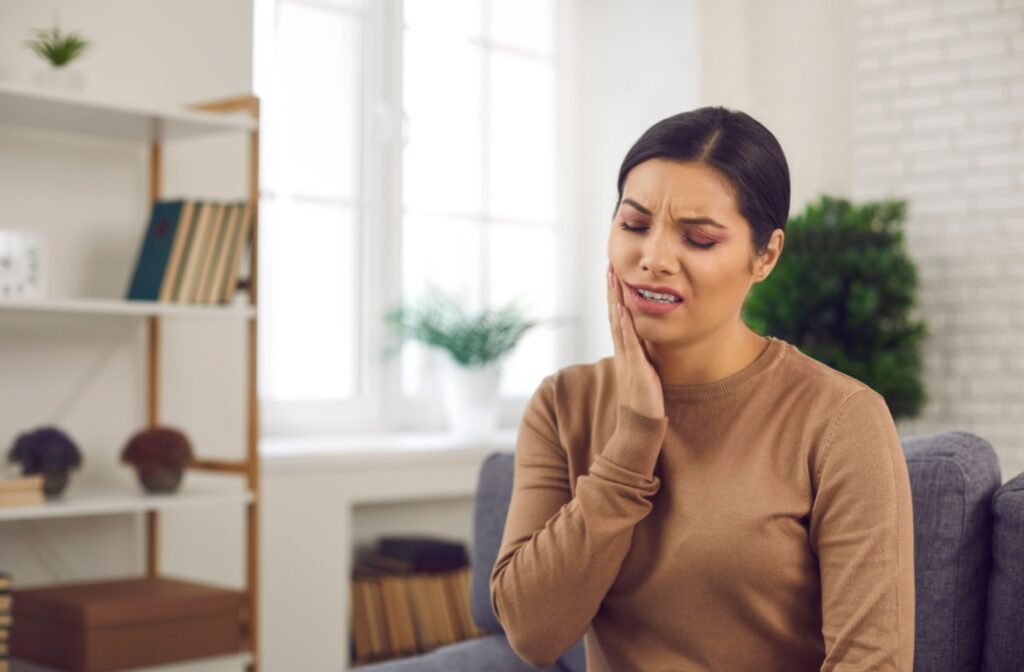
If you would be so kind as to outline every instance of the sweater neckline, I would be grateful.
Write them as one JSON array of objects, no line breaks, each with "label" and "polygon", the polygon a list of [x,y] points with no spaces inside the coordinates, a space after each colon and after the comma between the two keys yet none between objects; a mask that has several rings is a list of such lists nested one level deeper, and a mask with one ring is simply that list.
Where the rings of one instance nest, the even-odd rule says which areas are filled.
[{"label": "sweater neckline", "polygon": [[663,393],[665,400],[699,400],[717,398],[734,393],[750,385],[784,354],[786,342],[771,335],[767,337],[769,342],[767,347],[761,352],[759,356],[744,368],[722,379],[708,383],[693,385],[672,385],[662,384]]}]

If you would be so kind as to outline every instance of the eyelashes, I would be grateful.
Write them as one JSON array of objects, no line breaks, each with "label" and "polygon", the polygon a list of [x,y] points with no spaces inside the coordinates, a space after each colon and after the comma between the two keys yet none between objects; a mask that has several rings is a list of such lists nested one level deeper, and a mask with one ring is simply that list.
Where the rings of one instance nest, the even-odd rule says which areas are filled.
[{"label": "eyelashes", "polygon": [[[699,249],[708,250],[712,248],[717,244],[716,242],[704,243],[699,243],[687,238],[685,238],[688,244]],[[632,227],[624,223],[620,223],[620,228],[628,232],[641,232],[646,230],[646,227]]]}]

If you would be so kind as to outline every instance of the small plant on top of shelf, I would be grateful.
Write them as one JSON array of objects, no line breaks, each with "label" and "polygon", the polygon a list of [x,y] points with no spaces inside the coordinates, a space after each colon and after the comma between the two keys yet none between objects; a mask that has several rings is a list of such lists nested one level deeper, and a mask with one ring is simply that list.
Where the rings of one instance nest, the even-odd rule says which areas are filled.
[{"label": "small plant on top of shelf", "polygon": [[81,56],[91,43],[76,32],[62,33],[57,25],[53,26],[50,30],[33,29],[36,38],[26,41],[26,46],[55,67],[61,67],[65,66]]},{"label": "small plant on top of shelf", "polygon": [[33,28],[34,38],[25,42],[26,46],[46,61],[49,67],[36,73],[34,78],[36,84],[49,88],[60,89],[77,93],[84,89],[84,75],[67,66],[79,59],[91,43],[76,32],[63,33],[59,28],[57,18],[55,13],[53,28],[46,30]]}]

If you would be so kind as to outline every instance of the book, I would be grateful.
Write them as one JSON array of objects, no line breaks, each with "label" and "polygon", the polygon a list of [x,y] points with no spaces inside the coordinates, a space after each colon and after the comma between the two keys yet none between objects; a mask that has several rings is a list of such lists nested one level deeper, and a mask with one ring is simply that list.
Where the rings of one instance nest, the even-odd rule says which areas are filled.
[{"label": "book", "polygon": [[8,492],[0,492],[0,507],[32,505],[44,504],[46,499],[42,489],[37,491],[33,490],[20,490]]},{"label": "book", "polygon": [[385,536],[378,540],[377,550],[380,555],[410,563],[413,571],[446,571],[468,566],[468,556],[464,544],[435,538],[419,536]]},{"label": "book", "polygon": [[213,213],[215,203],[208,201],[202,201],[197,206],[191,233],[187,242],[179,280],[177,284],[174,300],[180,303],[189,303],[196,290],[199,271],[203,262],[203,253],[205,249],[205,243]]},{"label": "book", "polygon": [[152,207],[149,222],[144,234],[127,295],[129,300],[159,300],[166,269],[171,256],[177,231],[185,204],[184,200],[156,201]]},{"label": "book", "polygon": [[371,647],[374,658],[383,658],[388,654],[386,638],[386,622],[383,610],[383,605],[378,583],[375,579],[367,577],[362,583],[365,605],[366,603]]},{"label": "book", "polygon": [[180,280],[181,268],[188,242],[192,234],[196,206],[196,202],[192,200],[186,200],[181,212],[178,226],[168,262],[161,285],[159,301],[164,302],[172,302]]},{"label": "book", "polygon": [[25,491],[42,491],[45,477],[41,474],[33,474],[26,476],[9,476],[5,475],[0,478],[0,493],[6,492]]},{"label": "book", "polygon": [[196,291],[193,301],[197,303],[208,303],[207,298],[214,283],[213,275],[220,246],[223,242],[223,234],[226,227],[226,216],[229,206],[225,204],[215,204],[214,215],[208,236],[206,255],[201,269]]},{"label": "book", "polygon": [[194,241],[195,265],[192,269],[193,276],[189,279],[188,292],[184,297],[184,302],[193,304],[198,303],[204,274],[212,248],[220,216],[223,210],[223,204],[211,201],[208,205],[208,213]]},{"label": "book", "polygon": [[436,621],[440,627],[441,643],[446,644],[458,641],[459,635],[453,623],[453,610],[444,593],[441,574],[432,574],[425,577],[432,597],[432,605],[434,609]]},{"label": "book", "polygon": [[219,239],[217,250],[216,259],[211,272],[211,276],[203,301],[209,304],[216,304],[221,302],[231,250],[232,241],[240,223],[241,204],[228,204],[226,208],[223,225]]},{"label": "book", "polygon": [[252,226],[254,213],[251,201],[246,201],[241,204],[240,221],[232,241],[227,271],[224,278],[224,286],[221,293],[221,302],[231,304],[237,287],[243,254],[251,253]]},{"label": "book", "polygon": [[368,616],[368,607],[363,589],[366,579],[354,579],[349,594],[349,612],[352,629],[351,645],[354,661],[361,663],[372,660],[374,656],[370,634],[370,624]]}]

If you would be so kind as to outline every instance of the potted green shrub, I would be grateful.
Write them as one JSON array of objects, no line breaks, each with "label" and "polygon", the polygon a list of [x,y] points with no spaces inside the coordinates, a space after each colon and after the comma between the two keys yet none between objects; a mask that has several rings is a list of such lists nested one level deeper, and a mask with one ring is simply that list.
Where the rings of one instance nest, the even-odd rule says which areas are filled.
[{"label": "potted green shrub", "polygon": [[36,73],[35,82],[41,86],[79,92],[84,88],[84,79],[82,73],[69,68],[69,65],[76,61],[91,44],[76,32],[62,33],[54,16],[54,27],[48,30],[33,29],[34,38],[26,41],[25,45],[49,64],[47,68]]},{"label": "potted green shrub", "polygon": [[464,437],[485,435],[494,431],[498,424],[500,366],[526,332],[538,322],[526,319],[516,300],[497,311],[487,310],[470,315],[459,302],[432,286],[416,305],[393,307],[384,317],[396,342],[384,352],[385,357],[395,355],[406,340],[415,340],[445,353],[445,364],[441,372],[442,391],[449,425],[455,434]]},{"label": "potted green shrub", "polygon": [[743,319],[751,329],[790,341],[806,354],[868,385],[884,397],[894,418],[918,416],[926,400],[921,374],[922,362],[921,349],[928,332],[925,323],[910,316],[916,301],[917,274],[915,266],[904,249],[902,227],[907,203],[894,199],[856,204],[844,199],[824,195],[786,223],[784,251],[769,279],[752,287],[743,309]]}]

